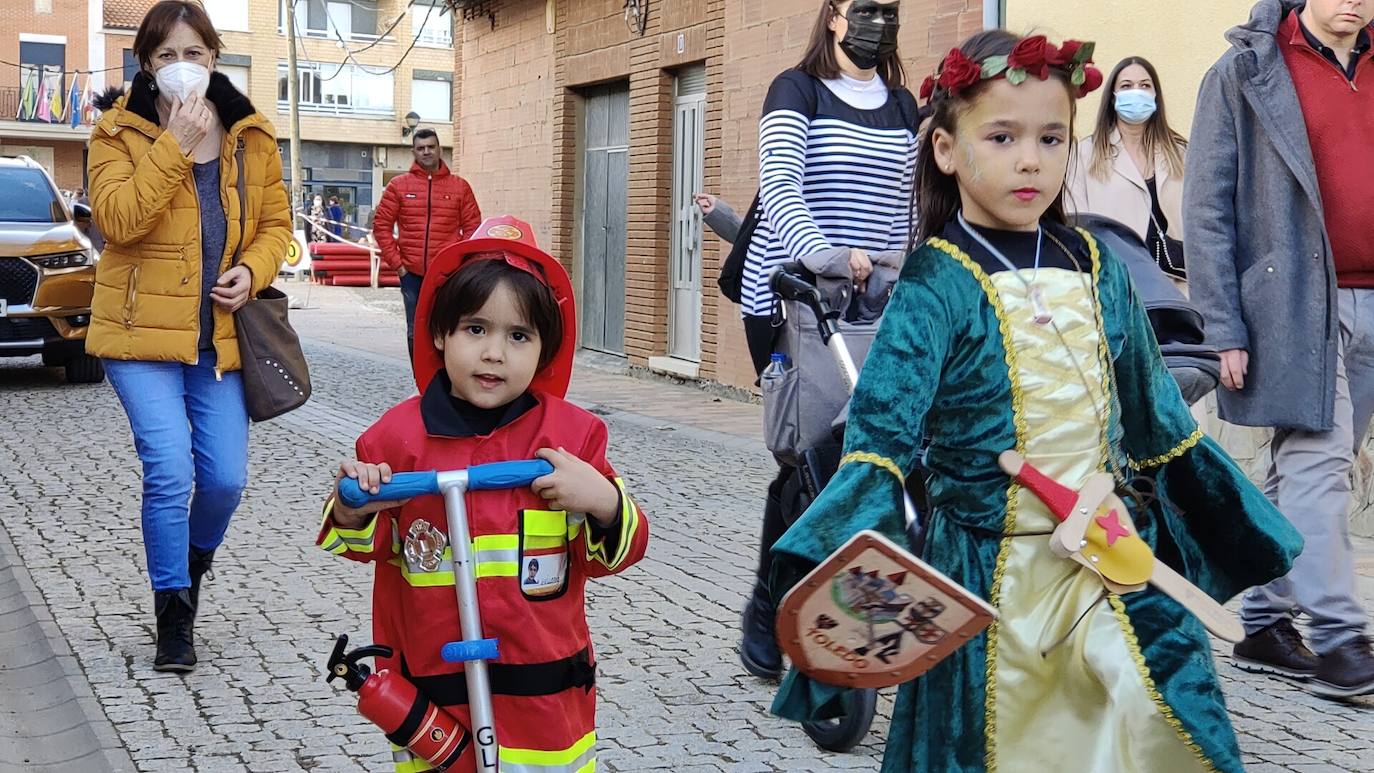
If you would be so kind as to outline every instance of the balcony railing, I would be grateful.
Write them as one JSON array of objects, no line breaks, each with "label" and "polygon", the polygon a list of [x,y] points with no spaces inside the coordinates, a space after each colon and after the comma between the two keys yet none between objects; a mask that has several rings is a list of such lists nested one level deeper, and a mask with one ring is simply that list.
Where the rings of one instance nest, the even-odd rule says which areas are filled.
[{"label": "balcony railing", "polygon": [[[342,104],[318,104],[301,102],[298,106],[299,112],[303,115],[320,115],[344,117],[393,117],[395,113],[394,108],[386,107],[370,107]],[[289,111],[289,103],[284,100],[278,100],[277,106],[280,113],[285,113]]]},{"label": "balcony railing", "polygon": [[[70,114],[63,120],[45,120],[39,117],[36,113],[32,116],[19,117],[19,108],[22,94],[20,87],[0,87],[0,120],[17,120],[30,123],[58,125],[70,125]],[[89,125],[89,121],[82,120],[78,125]]]}]

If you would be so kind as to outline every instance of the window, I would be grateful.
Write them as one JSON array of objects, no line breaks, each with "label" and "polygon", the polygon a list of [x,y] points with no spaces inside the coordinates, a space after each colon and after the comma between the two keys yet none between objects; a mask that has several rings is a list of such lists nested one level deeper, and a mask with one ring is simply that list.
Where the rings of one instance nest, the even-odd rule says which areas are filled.
[{"label": "window", "polygon": [[122,49],[123,81],[125,91],[128,91],[135,76],[137,75],[141,68],[136,56],[131,48],[127,48]]},{"label": "window", "polygon": [[[298,63],[298,83],[300,108],[302,112],[318,114],[342,114],[388,116],[394,115],[394,87],[393,74],[378,75],[352,65],[340,66],[328,63]],[[278,110],[285,113],[289,108],[287,97],[287,69],[284,63],[278,65]]]},{"label": "window", "polygon": [[451,76],[447,79],[428,78],[417,72],[412,81],[411,109],[421,116],[421,121],[425,123],[447,122],[451,120],[452,97],[451,92]]},{"label": "window", "polygon": [[250,70],[248,66],[219,63],[216,66],[216,71],[224,74],[238,91],[245,95],[249,95],[249,74]]},{"label": "window", "polygon": [[279,29],[284,34],[286,30],[286,10],[288,1],[292,3],[295,11],[295,21],[298,34],[302,36],[368,40],[375,39],[378,34],[378,0],[282,0],[279,10]]},{"label": "window", "polygon": [[[67,97],[66,84],[63,72],[65,68],[65,43],[41,42],[26,40],[22,34],[19,45],[20,75],[20,103],[17,117],[21,120],[45,122],[59,122],[63,119],[60,113]],[[54,94],[60,95],[57,106],[58,115],[54,115]]]},{"label": "window", "polygon": [[248,16],[248,0],[215,0],[204,5],[216,29],[220,31],[249,31]]},{"label": "window", "polygon": [[436,1],[432,3],[420,0],[411,6],[411,32],[419,46],[451,47],[453,40],[453,15],[449,13],[443,3]]},{"label": "window", "polygon": [[61,203],[44,173],[36,169],[20,167],[0,167],[0,222],[49,223],[60,222],[65,219]]}]

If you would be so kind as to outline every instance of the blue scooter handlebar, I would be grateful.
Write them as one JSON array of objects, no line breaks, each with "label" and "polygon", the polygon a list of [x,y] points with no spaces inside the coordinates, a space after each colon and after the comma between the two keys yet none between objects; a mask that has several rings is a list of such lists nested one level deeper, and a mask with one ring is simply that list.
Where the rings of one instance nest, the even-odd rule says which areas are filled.
[{"label": "blue scooter handlebar", "polygon": [[[448,474],[432,471],[394,473],[390,482],[381,485],[377,494],[364,491],[355,479],[347,477],[339,482],[339,498],[347,507],[358,508],[375,501],[401,500],[423,495],[438,495],[442,493],[441,476]],[[526,487],[538,478],[553,473],[553,466],[543,459],[491,463],[474,466],[466,470],[466,489],[471,490],[494,490]]]},{"label": "blue scooter handlebar", "polygon": [[425,472],[408,472],[394,473],[390,482],[381,484],[376,495],[362,489],[356,479],[349,477],[343,478],[339,483],[339,498],[346,505],[353,508],[360,508],[373,501],[401,500],[419,496],[440,493],[437,473],[433,471]]},{"label": "blue scooter handlebar", "polygon": [[554,472],[553,464],[541,459],[483,464],[468,468],[468,490],[488,490],[518,488],[529,486],[537,479]]}]

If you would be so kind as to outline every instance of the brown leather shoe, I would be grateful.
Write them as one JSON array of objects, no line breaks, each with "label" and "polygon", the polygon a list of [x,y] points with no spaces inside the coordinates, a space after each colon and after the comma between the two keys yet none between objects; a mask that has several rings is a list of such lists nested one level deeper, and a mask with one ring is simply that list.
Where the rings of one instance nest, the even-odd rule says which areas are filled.
[{"label": "brown leather shoe", "polygon": [[1359,636],[1320,657],[1320,664],[1307,686],[1315,694],[1330,698],[1347,698],[1374,693],[1374,647],[1369,636]]},{"label": "brown leather shoe", "polygon": [[1316,673],[1320,660],[1305,644],[1301,635],[1295,628],[1290,620],[1282,619],[1249,636],[1234,646],[1233,658],[1237,667],[1250,672],[1276,675],[1299,680],[1307,680]]}]

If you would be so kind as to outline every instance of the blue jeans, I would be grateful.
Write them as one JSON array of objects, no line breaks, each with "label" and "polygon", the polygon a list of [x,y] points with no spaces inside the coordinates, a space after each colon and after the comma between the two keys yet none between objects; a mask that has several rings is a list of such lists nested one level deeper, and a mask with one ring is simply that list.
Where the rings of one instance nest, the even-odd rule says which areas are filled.
[{"label": "blue jeans", "polygon": [[400,278],[400,287],[403,298],[407,327],[407,340],[408,346],[413,355],[414,333],[414,319],[419,295],[423,281],[423,276],[408,272]]},{"label": "blue jeans", "polygon": [[191,365],[169,362],[104,360],[105,370],[127,413],[143,469],[142,529],[148,570],[154,591],[189,588],[188,558],[190,550],[205,552],[219,547],[247,482],[248,420],[240,372],[226,372],[216,380],[214,351],[201,353],[200,363]]}]

